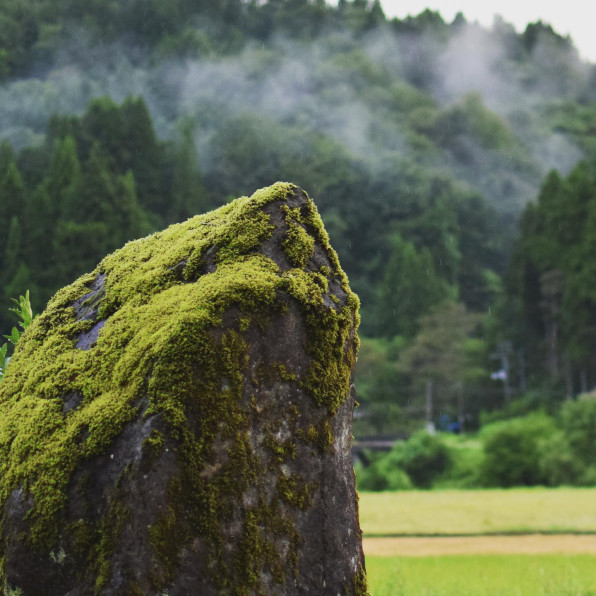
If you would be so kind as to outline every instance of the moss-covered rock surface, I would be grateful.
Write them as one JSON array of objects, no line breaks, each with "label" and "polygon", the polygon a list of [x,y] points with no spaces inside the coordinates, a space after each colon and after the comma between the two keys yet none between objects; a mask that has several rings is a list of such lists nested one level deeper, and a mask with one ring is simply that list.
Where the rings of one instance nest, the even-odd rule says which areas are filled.
[{"label": "moss-covered rock surface", "polygon": [[280,183],[126,246],[102,260],[97,269],[59,292],[23,336],[0,387],[0,588],[7,594],[39,595],[144,594],[366,594],[366,584],[351,459],[352,373],[357,351],[358,299],[350,290],[315,207],[303,191],[292,185]]}]

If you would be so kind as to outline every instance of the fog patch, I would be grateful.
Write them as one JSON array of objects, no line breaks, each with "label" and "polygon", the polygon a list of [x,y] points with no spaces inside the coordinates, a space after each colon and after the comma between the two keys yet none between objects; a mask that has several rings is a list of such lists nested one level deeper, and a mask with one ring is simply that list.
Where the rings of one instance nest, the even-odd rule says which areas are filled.
[{"label": "fog patch", "polygon": [[506,114],[513,103],[519,100],[519,92],[506,69],[506,50],[490,32],[475,24],[467,24],[449,41],[445,50],[438,58],[437,78],[435,92],[442,102],[450,103],[471,92],[476,92],[480,94],[486,106],[502,115]]}]

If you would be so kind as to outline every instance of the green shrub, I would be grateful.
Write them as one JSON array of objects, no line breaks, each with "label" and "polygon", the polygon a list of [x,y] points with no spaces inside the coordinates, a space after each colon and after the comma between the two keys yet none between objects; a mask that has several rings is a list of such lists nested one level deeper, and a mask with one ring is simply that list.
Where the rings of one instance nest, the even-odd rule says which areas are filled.
[{"label": "green shrub", "polygon": [[408,441],[398,441],[389,453],[377,456],[369,467],[357,467],[358,487],[363,490],[379,491],[388,490],[406,490],[413,487],[420,488],[430,488],[435,480],[446,470],[450,462],[449,450],[439,436],[431,435],[423,430],[412,435]]},{"label": "green shrub", "polygon": [[388,454],[373,462],[368,468],[358,464],[355,469],[358,489],[365,491],[389,491],[408,490],[413,488],[412,482],[406,472],[391,462]]},{"label": "green shrub", "polygon": [[586,467],[582,469],[577,483],[582,486],[591,487],[596,486],[596,465],[592,465]]},{"label": "green shrub", "polygon": [[411,436],[407,442],[398,442],[387,457],[398,467],[404,470],[416,488],[430,488],[435,479],[441,475],[447,468],[450,462],[449,451],[439,436],[429,434],[425,431],[420,431]]},{"label": "green shrub", "polygon": [[484,444],[484,459],[482,463],[481,476],[483,483],[488,486],[510,487],[515,486],[527,486],[547,483],[547,477],[543,468],[542,457],[549,440],[556,432],[556,428],[553,418],[541,412],[524,417],[492,424],[484,428],[481,434],[485,439]]},{"label": "green shrub", "polygon": [[449,451],[449,465],[443,474],[433,483],[433,487],[438,488],[456,488],[461,489],[482,487],[481,472],[484,456],[481,442],[475,439],[471,439],[466,436],[453,436],[442,437]]},{"label": "green shrub", "polygon": [[564,432],[557,430],[547,439],[542,439],[539,443],[539,450],[540,470],[544,483],[549,486],[570,485],[581,484],[582,466],[575,456],[567,438]]},{"label": "green shrub", "polygon": [[596,452],[596,399],[586,396],[582,396],[578,401],[566,402],[562,407],[559,415],[560,425],[566,436],[573,454],[585,468],[594,464],[594,455]]},{"label": "green shrub", "polygon": [[528,392],[524,395],[512,401],[503,408],[490,411],[482,411],[480,415],[480,425],[483,427],[496,422],[508,420],[525,416],[537,411],[545,411],[551,415],[555,412],[560,402],[558,399],[559,394],[551,388],[546,387],[539,390],[533,390]]}]

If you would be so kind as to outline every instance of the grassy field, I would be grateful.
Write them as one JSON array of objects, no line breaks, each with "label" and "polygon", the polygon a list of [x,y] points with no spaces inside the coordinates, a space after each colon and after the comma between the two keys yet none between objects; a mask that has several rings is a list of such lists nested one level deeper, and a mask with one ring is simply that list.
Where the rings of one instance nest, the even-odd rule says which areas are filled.
[{"label": "grassy field", "polygon": [[[596,596],[596,556],[577,553],[596,552],[596,489],[539,489],[522,489],[469,491],[412,491],[393,493],[360,493],[360,513],[370,590],[373,596]],[[540,536],[539,533],[552,534],[566,533],[583,535]],[[511,534],[527,534],[518,537]]]},{"label": "grassy field", "polygon": [[360,493],[360,514],[361,526],[365,536],[416,535],[458,535],[504,533],[567,533],[596,532],[596,489],[567,488],[553,489],[533,488],[527,489],[413,491],[378,493]]},{"label": "grassy field", "polygon": [[568,556],[554,555],[457,555],[453,556],[396,558],[386,557],[367,557],[366,561],[369,580],[369,586],[372,596],[596,596],[596,571],[595,558],[588,555],[572,555]]}]

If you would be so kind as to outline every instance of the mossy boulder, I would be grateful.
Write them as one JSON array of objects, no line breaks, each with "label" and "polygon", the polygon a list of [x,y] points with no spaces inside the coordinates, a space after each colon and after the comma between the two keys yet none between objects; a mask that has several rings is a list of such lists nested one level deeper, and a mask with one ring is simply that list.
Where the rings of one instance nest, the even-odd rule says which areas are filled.
[{"label": "mossy boulder", "polygon": [[95,270],[59,292],[22,337],[0,388],[0,588],[5,594],[86,596],[94,594],[242,595],[255,594],[366,594],[366,583],[350,449],[354,398],[352,376],[357,350],[358,300],[349,287],[313,202],[296,186],[281,183],[128,245],[104,259]]}]

